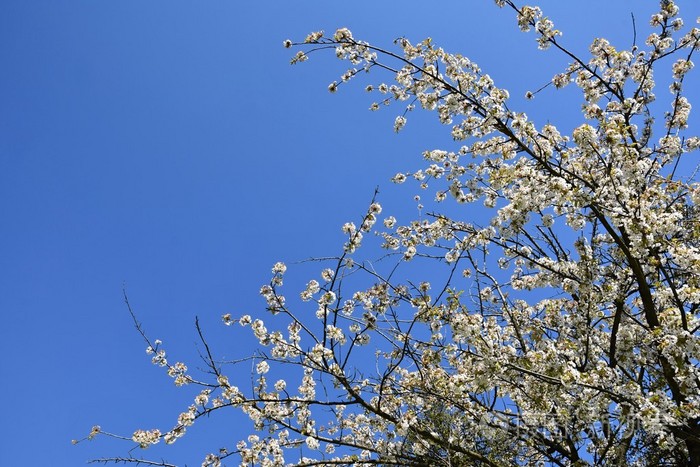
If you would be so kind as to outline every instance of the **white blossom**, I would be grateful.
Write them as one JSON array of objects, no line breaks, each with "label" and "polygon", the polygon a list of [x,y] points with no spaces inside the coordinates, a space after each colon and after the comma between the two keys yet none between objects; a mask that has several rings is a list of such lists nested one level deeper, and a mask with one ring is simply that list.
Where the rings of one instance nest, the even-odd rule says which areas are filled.
[{"label": "white blossom", "polygon": [[[350,66],[328,89],[350,82],[361,71],[389,74],[392,81],[362,86],[380,97],[371,108],[397,103],[405,109],[394,121],[394,131],[403,129],[408,111],[431,111],[444,126],[449,148],[426,150],[390,180],[415,188],[408,199],[416,218],[399,210],[401,223],[373,198],[363,216],[342,226],[344,248],[336,255],[313,260],[322,264],[311,279],[301,277],[299,295],[282,296],[284,263],[274,264],[272,279],[260,289],[262,311],[237,319],[260,343],[244,364],[202,353],[206,367],[200,382],[184,363],[169,363],[160,340],[147,347],[149,357],[179,383],[202,386],[192,405],[179,415],[176,426],[164,435],[157,430],[134,432],[130,438],[144,448],[163,438],[168,444],[184,435],[186,428],[214,411],[235,408],[249,417],[255,432],[234,446],[242,465],[591,465],[700,465],[700,208],[700,184],[693,181],[695,160],[688,153],[700,149],[700,138],[690,134],[693,57],[700,45],[700,29],[685,27],[675,1],[663,0],[651,14],[646,40],[626,49],[604,38],[594,38],[585,57],[576,55],[541,8],[497,0],[496,5],[512,12],[518,28],[534,36],[538,46],[571,62],[557,71],[549,85],[526,96],[577,87],[581,119],[556,127],[559,112],[552,108],[544,124],[519,111],[507,91],[466,56],[447,52],[428,39],[415,43],[399,37],[393,50],[372,46],[341,27],[330,37],[314,31],[302,43],[284,42],[285,47],[299,47],[292,64],[329,49]],[[207,454],[203,465],[218,465],[230,452]],[[383,256],[375,261],[359,254],[381,244]],[[671,93],[654,94],[659,72]],[[563,92],[556,105],[570,105]],[[224,324],[237,321],[225,313]]]}]

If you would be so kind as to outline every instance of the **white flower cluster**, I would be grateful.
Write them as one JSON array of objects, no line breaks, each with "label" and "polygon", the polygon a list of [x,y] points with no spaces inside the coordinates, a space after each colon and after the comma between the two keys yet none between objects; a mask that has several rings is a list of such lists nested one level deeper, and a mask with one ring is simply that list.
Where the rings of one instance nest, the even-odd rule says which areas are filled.
[{"label": "white flower cluster", "polygon": [[[401,223],[389,214],[377,223],[383,207],[374,200],[359,223],[344,223],[345,245],[339,257],[323,259],[324,265],[288,303],[281,291],[287,266],[274,264],[270,282],[259,289],[271,317],[265,323],[260,317],[223,315],[223,323],[247,326],[262,348],[252,356],[252,385],[232,386],[220,361],[209,360],[210,382],[194,382],[183,363],[169,364],[158,340],[147,352],[178,381],[204,386],[170,432],[137,430],[131,438],[142,447],[179,438],[199,418],[229,406],[243,410],[257,432],[237,444],[235,451],[206,455],[203,465],[218,466],[225,456],[237,453],[243,465],[567,465],[700,465],[700,185],[688,177],[687,154],[700,148],[700,138],[686,133],[691,122],[687,89],[693,76],[693,56],[700,47],[700,29],[685,27],[674,0],[662,0],[649,21],[651,32],[642,45],[621,50],[604,38],[593,39],[587,59],[567,50],[553,24],[538,7],[518,6],[511,0],[496,0],[497,6],[513,10],[519,28],[535,35],[539,47],[559,50],[572,62],[553,77],[551,90],[576,85],[583,98],[581,119],[568,134],[550,123],[539,125],[513,109],[509,93],[465,56],[447,53],[428,39],[415,44],[402,37],[396,41],[398,51],[388,51],[358,40],[344,27],[329,37],[313,32],[302,43],[284,42],[284,47],[308,46],[291,60],[295,63],[307,60],[311,52],[329,49],[351,65],[328,89],[333,92],[363,71],[392,72],[394,81],[364,88],[381,96],[372,109],[394,102],[408,104],[394,122],[396,132],[405,127],[408,113],[418,107],[435,113],[460,148],[425,150],[421,168],[393,176],[394,183],[415,182],[420,190],[435,189],[434,202],[415,194],[421,217]],[[374,229],[387,252],[380,262],[361,261],[355,253]],[[655,96],[655,69],[662,58],[670,57],[670,93]],[[485,206],[477,211],[463,211],[470,202]]]},{"label": "white flower cluster", "polygon": [[132,436],[132,440],[138,444],[139,444],[139,447],[144,449],[150,446],[159,442],[161,437],[161,433],[158,429],[151,430],[136,430]]}]

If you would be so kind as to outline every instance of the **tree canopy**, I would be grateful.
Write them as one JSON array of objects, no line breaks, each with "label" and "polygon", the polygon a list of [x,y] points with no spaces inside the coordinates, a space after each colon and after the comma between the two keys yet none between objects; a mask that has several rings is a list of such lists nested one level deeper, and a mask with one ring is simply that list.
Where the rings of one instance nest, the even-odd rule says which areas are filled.
[{"label": "tree canopy", "polygon": [[[161,343],[145,337],[154,364],[165,368],[177,385],[200,385],[202,390],[169,430],[137,430],[130,438],[143,448],[160,441],[173,443],[213,412],[238,408],[250,417],[256,432],[222,451],[206,455],[203,467],[238,461],[242,466],[323,465],[487,466],[518,465],[700,465],[700,209],[700,186],[686,154],[698,150],[700,138],[687,133],[690,105],[685,92],[700,39],[700,28],[685,25],[673,0],[662,0],[649,20],[654,32],[625,50],[600,37],[590,44],[590,57],[580,57],[567,49],[554,25],[539,8],[498,0],[495,5],[515,13],[519,29],[536,35],[538,47],[556,49],[571,63],[551,79],[552,88],[575,86],[582,92],[581,121],[569,135],[557,130],[554,110],[549,124],[538,124],[509,106],[509,93],[464,55],[448,53],[428,39],[415,43],[400,37],[393,48],[381,48],[360,40],[344,27],[329,36],[316,31],[301,42],[285,41],[284,47],[296,49],[292,64],[328,51],[350,66],[327,90],[334,92],[367,72],[392,79],[365,87],[377,98],[371,109],[402,105],[393,128],[399,132],[415,110],[433,111],[452,132],[450,148],[424,151],[422,170],[397,173],[394,183],[416,182],[422,197],[434,199],[417,219],[402,224],[383,210],[376,193],[361,221],[343,225],[347,240],[337,257],[318,259],[320,273],[301,291],[284,292],[285,263],[274,264],[271,280],[260,289],[269,315],[222,316],[226,325],[248,327],[259,341],[252,386],[240,377],[242,367],[224,363],[205,345],[208,371],[196,376],[182,363],[169,361]],[[380,263],[361,258],[361,246],[375,234],[387,252]],[[667,89],[657,90],[655,71],[663,63],[672,63]],[[172,465],[133,457],[111,457],[100,460]],[[478,205],[489,212],[485,221],[475,220],[470,207]],[[90,436],[109,435],[96,426]]]}]

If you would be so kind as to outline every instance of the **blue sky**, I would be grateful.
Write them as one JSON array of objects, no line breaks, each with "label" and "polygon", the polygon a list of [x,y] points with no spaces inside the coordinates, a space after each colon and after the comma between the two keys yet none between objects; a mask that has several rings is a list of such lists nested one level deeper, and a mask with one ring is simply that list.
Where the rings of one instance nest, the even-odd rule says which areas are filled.
[{"label": "blue sky", "polygon": [[[173,387],[171,380],[149,362],[122,299],[123,287],[150,337],[163,339],[171,358],[197,362],[195,315],[217,346],[217,353],[231,358],[252,353],[253,343],[243,331],[233,334],[219,323],[222,314],[264,313],[257,289],[268,280],[271,264],[339,253],[344,239],[339,226],[362,215],[377,185],[388,214],[415,215],[410,189],[388,183],[394,173],[419,167],[422,150],[453,146],[448,130],[435,123],[433,116],[411,115],[403,133],[393,135],[392,124],[400,106],[368,112],[372,100],[357,82],[330,96],[325,87],[345,69],[331,54],[313,56],[307,64],[289,66],[290,51],[281,47],[284,39],[302,40],[309,31],[347,26],[360,38],[387,45],[399,35],[417,41],[429,36],[446,49],[469,56],[514,96],[513,104],[541,124],[549,121],[566,129],[577,122],[579,100],[573,90],[546,92],[530,103],[520,97],[547,82],[567,61],[554,51],[538,52],[533,36],[519,33],[511,12],[497,9],[491,0],[427,2],[245,2],[4,0],[0,5],[0,283],[0,365],[5,421],[0,428],[0,465],[73,466],[102,455],[125,454],[128,447],[100,439],[73,447],[69,440],[86,435],[95,423],[110,431],[129,434],[136,428],[169,428],[191,400],[190,393]],[[576,2],[540,1],[573,50],[584,53],[593,36],[603,35],[624,47],[632,42],[631,2],[620,0]],[[247,435],[236,415],[205,421],[170,449],[150,453],[198,466],[204,454]],[[689,24],[700,14],[696,1],[679,1]],[[649,10],[634,6],[640,33],[655,2],[648,2]],[[297,282],[309,280],[301,266]]]}]

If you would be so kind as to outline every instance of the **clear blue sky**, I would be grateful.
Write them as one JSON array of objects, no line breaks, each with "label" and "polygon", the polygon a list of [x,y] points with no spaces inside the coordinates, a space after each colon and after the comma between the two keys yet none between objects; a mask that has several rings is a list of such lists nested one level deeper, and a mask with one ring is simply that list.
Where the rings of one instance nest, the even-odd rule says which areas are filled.
[{"label": "clear blue sky", "polygon": [[[448,129],[416,114],[399,136],[390,131],[399,106],[372,113],[366,110],[372,101],[356,83],[331,96],[325,89],[345,68],[331,54],[314,56],[310,62],[292,67],[283,39],[301,40],[309,31],[347,26],[359,37],[386,45],[403,34],[415,42],[429,36],[446,49],[468,55],[514,96],[513,106],[530,113],[540,125],[548,120],[566,129],[576,121],[579,102],[574,92],[547,93],[528,103],[520,96],[543,85],[566,61],[554,51],[538,52],[533,36],[519,33],[512,12],[497,9],[491,0],[424,2],[322,2],[245,2],[4,0],[0,5],[0,361],[3,422],[0,426],[0,465],[74,466],[96,456],[127,453],[127,446],[99,440],[72,447],[69,440],[86,435],[95,423],[110,431],[129,434],[136,428],[170,428],[191,400],[191,391],[174,388],[170,379],[149,363],[143,342],[133,327],[121,296],[123,286],[149,335],[163,340],[170,355],[196,366],[194,316],[199,316],[219,355],[240,356],[252,353],[252,341],[220,325],[221,314],[264,313],[258,290],[273,263],[339,253],[343,240],[339,226],[362,215],[376,185],[389,212],[412,213],[411,190],[395,187],[387,180],[398,171],[419,167],[422,150],[452,145]],[[592,37],[604,34],[622,47],[632,43],[631,2],[624,0],[567,1],[549,0],[540,3],[574,50],[584,53]],[[172,448],[147,453],[198,466],[204,454],[247,435],[236,416],[202,422]],[[700,14],[696,0],[679,1],[689,23]],[[640,33],[655,3],[648,1],[649,10],[634,6]]]}]

